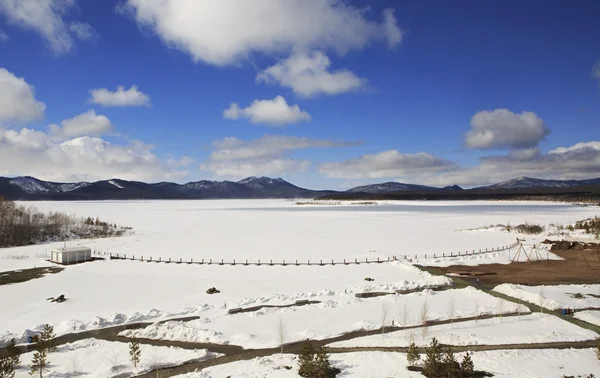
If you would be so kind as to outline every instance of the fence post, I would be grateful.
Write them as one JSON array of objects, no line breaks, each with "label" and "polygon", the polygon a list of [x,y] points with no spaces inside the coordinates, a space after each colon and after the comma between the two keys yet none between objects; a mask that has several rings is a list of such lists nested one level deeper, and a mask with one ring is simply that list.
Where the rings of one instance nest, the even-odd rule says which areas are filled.
[{"label": "fence post", "polygon": [[334,262],[333,258],[332,261],[332,265],[335,265]]},{"label": "fence post", "polygon": [[296,258],[295,263],[297,265],[298,265],[298,261]]},{"label": "fence post", "polygon": [[283,266],[286,266],[285,260],[283,260]]},{"label": "fence post", "polygon": [[170,263],[171,262],[171,258],[170,256],[168,262]]},{"label": "fence post", "polygon": [[307,260],[307,264],[310,265],[310,260]]},{"label": "fence post", "polygon": [[193,262],[193,258],[190,259],[190,264],[194,263]]},{"label": "fence post", "polygon": [[273,265],[272,260],[270,260],[270,265]]},{"label": "fence post", "polygon": [[150,257],[149,262],[152,262],[152,257]]},{"label": "fence post", "polygon": [[261,265],[260,260],[259,258],[258,263],[259,267]]},{"label": "fence post", "polygon": [[233,265],[237,264],[236,263],[234,258],[233,261]]},{"label": "fence post", "polygon": [[245,262],[245,265],[248,265],[248,260],[246,258]]},{"label": "fence post", "polygon": [[320,265],[323,265],[322,258],[320,261]]},{"label": "fence post", "polygon": [[365,258],[365,262],[368,263],[368,258]]},{"label": "fence post", "polygon": [[221,261],[221,265],[223,265],[224,264],[224,260],[222,259]]}]

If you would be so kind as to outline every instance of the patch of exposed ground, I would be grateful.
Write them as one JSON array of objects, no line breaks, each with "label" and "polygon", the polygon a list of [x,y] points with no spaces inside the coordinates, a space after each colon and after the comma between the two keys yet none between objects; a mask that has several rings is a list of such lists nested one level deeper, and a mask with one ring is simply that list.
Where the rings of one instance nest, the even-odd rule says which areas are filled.
[{"label": "patch of exposed ground", "polygon": [[12,271],[0,272],[0,286],[5,285],[19,283],[42,277],[48,274],[53,274],[61,272],[65,268],[59,267],[45,267],[28,269],[16,270]]}]

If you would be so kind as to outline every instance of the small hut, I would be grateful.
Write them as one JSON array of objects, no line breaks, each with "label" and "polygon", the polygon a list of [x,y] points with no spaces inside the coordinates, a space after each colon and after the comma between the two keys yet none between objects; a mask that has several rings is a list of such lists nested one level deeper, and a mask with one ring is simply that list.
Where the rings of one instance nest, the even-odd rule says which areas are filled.
[{"label": "small hut", "polygon": [[91,250],[89,247],[72,247],[68,248],[64,247],[51,250],[51,262],[65,265],[66,264],[74,264],[93,260],[92,259]]}]

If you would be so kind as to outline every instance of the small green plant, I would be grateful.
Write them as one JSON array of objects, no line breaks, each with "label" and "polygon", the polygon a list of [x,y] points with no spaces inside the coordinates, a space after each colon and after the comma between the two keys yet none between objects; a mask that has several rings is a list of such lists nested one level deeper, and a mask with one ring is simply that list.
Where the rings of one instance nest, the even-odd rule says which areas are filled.
[{"label": "small green plant", "polygon": [[130,359],[134,367],[138,367],[136,366],[140,363],[141,355],[141,350],[139,341],[135,340],[130,341],[129,348]]},{"label": "small green plant", "polygon": [[465,356],[464,356],[460,366],[461,371],[464,376],[469,376],[473,374],[474,372],[474,364],[469,353],[470,352],[466,352]]},{"label": "small green plant", "polygon": [[320,347],[318,351],[315,351],[308,339],[304,345],[298,359],[299,369],[298,373],[301,377],[316,378],[333,378],[342,371],[335,367],[331,366],[327,352],[324,347]]},{"label": "small green plant", "polygon": [[408,349],[407,356],[407,360],[409,364],[409,366],[415,366],[420,359],[420,356],[419,351],[414,342],[411,342]]},{"label": "small green plant", "polygon": [[48,359],[48,354],[56,349],[55,346],[55,336],[54,332],[53,327],[48,324],[46,324],[43,329],[41,334],[38,339],[37,346],[37,350],[34,352],[30,371],[30,375],[35,375],[33,374],[39,373],[39,377],[43,378],[43,372],[47,370],[50,363]]}]

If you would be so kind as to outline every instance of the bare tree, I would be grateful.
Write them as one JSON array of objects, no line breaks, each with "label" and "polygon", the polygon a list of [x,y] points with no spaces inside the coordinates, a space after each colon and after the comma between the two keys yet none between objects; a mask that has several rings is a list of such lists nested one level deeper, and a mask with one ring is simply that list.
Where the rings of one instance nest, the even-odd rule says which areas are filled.
[{"label": "bare tree", "polygon": [[475,300],[475,323],[477,324],[479,316],[479,305],[478,300]]},{"label": "bare tree", "polygon": [[149,355],[149,361],[148,366],[150,370],[150,371],[154,371],[156,374],[156,378],[159,378],[160,376],[161,369],[164,363],[162,354],[160,350],[160,347],[154,347]]},{"label": "bare tree", "polygon": [[76,354],[70,358],[69,375],[73,377],[76,377],[82,374],[80,370],[80,366],[78,360],[78,355]]},{"label": "bare tree", "polygon": [[428,331],[428,325],[427,320],[429,311],[429,307],[426,300],[425,300],[421,308],[420,317],[422,325],[422,336],[424,340],[427,335]]},{"label": "bare tree", "polygon": [[281,314],[279,314],[279,316],[277,324],[277,334],[278,340],[280,347],[280,354],[282,357],[284,344],[287,338],[287,330]]},{"label": "bare tree", "polygon": [[539,292],[540,300],[540,306],[539,304],[540,309],[540,313],[543,313],[543,308],[545,300],[545,294],[543,286],[540,286]]},{"label": "bare tree", "polygon": [[449,315],[451,323],[451,327],[453,330],[453,321],[455,316],[456,308],[454,297],[451,297],[449,301],[448,306]]},{"label": "bare tree", "polygon": [[406,325],[407,325],[410,314],[410,310],[407,307],[406,302],[403,306],[402,312],[400,314],[400,320],[402,324],[404,330],[406,330]]},{"label": "bare tree", "polygon": [[504,309],[504,302],[503,300],[499,298],[497,302],[497,307],[500,320],[501,323],[502,321],[502,320]]},{"label": "bare tree", "polygon": [[382,335],[383,335],[385,331],[385,327],[388,320],[389,312],[389,308],[384,304],[382,304],[381,315],[381,325]]},{"label": "bare tree", "polygon": [[117,373],[121,371],[123,367],[121,363],[121,357],[118,351],[117,351],[114,347],[108,355],[107,358],[110,363],[111,367],[111,372],[113,373]]}]

